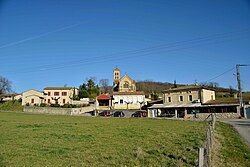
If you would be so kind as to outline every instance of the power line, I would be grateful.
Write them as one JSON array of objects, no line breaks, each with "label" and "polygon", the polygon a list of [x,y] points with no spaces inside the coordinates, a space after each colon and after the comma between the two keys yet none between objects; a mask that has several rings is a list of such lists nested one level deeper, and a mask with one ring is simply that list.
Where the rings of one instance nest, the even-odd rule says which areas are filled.
[{"label": "power line", "polygon": [[55,30],[44,33],[30,37],[20,40],[10,43],[3,45],[0,46],[0,50],[1,49],[17,45],[18,44],[19,44],[29,41],[36,39],[41,38],[45,36],[47,36],[53,33],[54,33],[66,30],[80,25],[80,23],[76,23],[78,24],[74,24],[62,27]]},{"label": "power line", "polygon": [[223,75],[235,69],[234,67],[232,68],[231,68],[228,70],[210,79],[204,82],[206,83],[213,80],[218,78]]},{"label": "power line", "polygon": [[[34,68],[41,68],[37,70],[39,71],[43,71],[53,69],[58,69],[77,66],[95,63],[95,62],[99,62],[100,58],[102,63],[103,62],[113,60],[119,60],[127,58],[136,57],[134,56],[139,57],[158,53],[176,51],[180,50],[195,47],[193,46],[188,46],[191,45],[200,45],[204,43],[211,42],[214,40],[216,40],[230,37],[231,39],[233,32],[229,32],[227,33],[223,33],[211,35],[203,37],[195,38],[193,39],[176,42],[165,44],[155,46],[146,48],[133,50],[117,53],[106,55],[87,58],[75,61],[63,62],[67,65],[61,65],[64,63],[56,64],[52,64],[39,66],[31,68],[23,69],[21,70],[22,74],[24,71],[22,70],[28,70],[29,73],[31,69],[33,73],[34,72],[35,72]],[[249,29],[245,29],[244,31],[235,31],[234,34],[241,33],[245,31],[249,31]],[[170,49],[172,50],[163,50],[165,49]],[[186,46],[181,48],[180,47],[180,46]],[[175,49],[171,49],[172,48],[177,48]]]}]

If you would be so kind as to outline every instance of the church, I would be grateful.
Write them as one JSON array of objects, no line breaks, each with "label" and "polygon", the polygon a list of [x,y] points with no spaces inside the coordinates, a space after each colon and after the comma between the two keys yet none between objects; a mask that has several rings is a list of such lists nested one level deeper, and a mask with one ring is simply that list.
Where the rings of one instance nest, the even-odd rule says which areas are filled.
[{"label": "church", "polygon": [[114,71],[114,76],[113,91],[116,92],[136,92],[136,85],[135,80],[131,79],[126,73],[121,79],[120,76],[120,70],[117,68],[115,68]]},{"label": "church", "polygon": [[145,96],[144,92],[136,91],[136,84],[135,80],[131,79],[126,73],[123,77],[119,77],[121,76],[120,71],[118,68],[115,68],[113,72],[114,81],[113,84],[113,98],[112,103],[113,109],[128,109],[126,110],[135,109],[141,109],[141,108],[145,103]]}]

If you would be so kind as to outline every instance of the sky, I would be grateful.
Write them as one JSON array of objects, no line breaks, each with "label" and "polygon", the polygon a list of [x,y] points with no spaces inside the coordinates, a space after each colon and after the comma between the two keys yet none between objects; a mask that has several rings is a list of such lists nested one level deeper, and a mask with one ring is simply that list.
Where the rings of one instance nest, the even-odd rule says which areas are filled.
[{"label": "sky", "polygon": [[[0,75],[9,79],[12,83],[13,90],[18,93],[31,89],[41,90],[48,86],[73,86],[77,87],[91,77],[95,77],[97,84],[100,79],[109,79],[109,85],[113,84],[113,69],[117,67],[121,70],[121,74],[127,74],[136,81],[149,80],[161,82],[176,82],[180,84],[191,84],[205,82],[218,82],[219,86],[228,88],[230,86],[237,88],[235,64],[250,64],[250,0],[244,0],[114,0],[44,0],[40,1],[28,0],[0,0]],[[250,66],[240,67],[243,91],[250,91]]]}]

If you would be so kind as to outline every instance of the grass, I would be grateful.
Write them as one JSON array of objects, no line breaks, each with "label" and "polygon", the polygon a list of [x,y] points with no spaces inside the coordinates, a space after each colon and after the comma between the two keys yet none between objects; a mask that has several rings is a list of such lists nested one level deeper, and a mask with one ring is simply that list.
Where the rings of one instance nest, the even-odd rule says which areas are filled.
[{"label": "grass", "polygon": [[203,122],[160,120],[153,119],[121,118],[79,117],[28,114],[22,113],[0,112],[0,166],[194,166],[198,156],[198,148],[204,141],[207,124]]},{"label": "grass", "polygon": [[0,111],[10,111],[19,112],[23,111],[23,106],[22,108],[21,102],[17,101],[9,101],[1,103],[0,104]]},{"label": "grass", "polygon": [[249,167],[250,165],[250,150],[248,147],[242,140],[236,131],[230,125],[223,123],[218,123],[216,124],[215,153],[216,154],[214,157],[217,162],[216,161],[217,164],[212,166],[227,167],[235,166],[240,167]]}]

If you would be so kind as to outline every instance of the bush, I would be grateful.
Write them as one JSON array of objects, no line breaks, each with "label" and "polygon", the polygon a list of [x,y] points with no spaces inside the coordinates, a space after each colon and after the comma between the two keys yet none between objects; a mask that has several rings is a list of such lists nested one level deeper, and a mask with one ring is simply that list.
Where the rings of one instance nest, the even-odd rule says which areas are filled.
[{"label": "bush", "polygon": [[52,104],[49,106],[54,107],[60,107],[60,105],[58,104]]},{"label": "bush", "polygon": [[41,107],[46,107],[46,104],[45,103],[41,103],[40,106]]},{"label": "bush", "polygon": [[64,104],[64,105],[60,107],[64,108],[76,108],[76,105],[70,104]]}]

